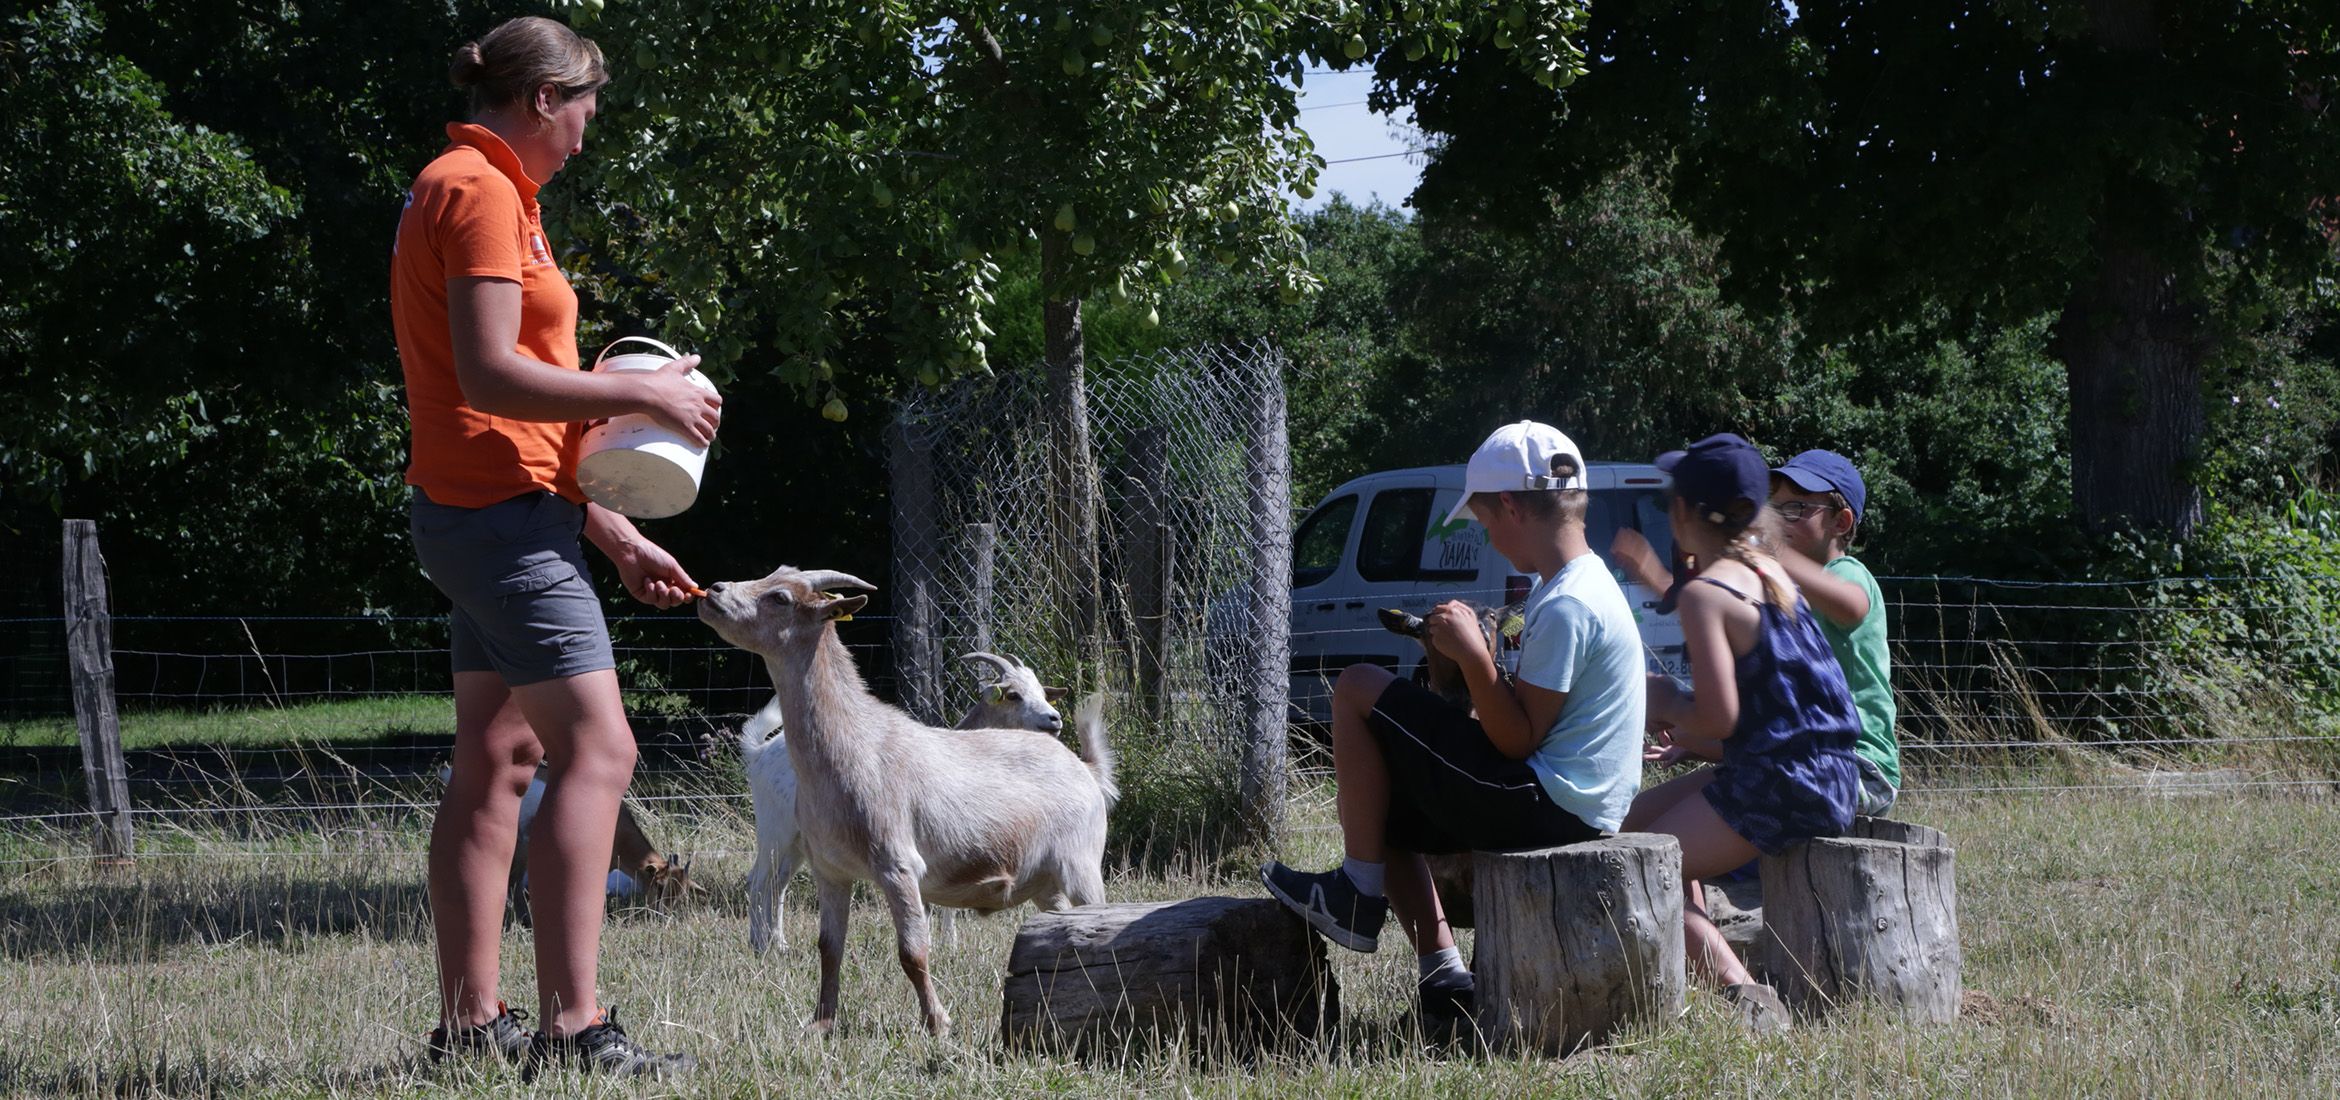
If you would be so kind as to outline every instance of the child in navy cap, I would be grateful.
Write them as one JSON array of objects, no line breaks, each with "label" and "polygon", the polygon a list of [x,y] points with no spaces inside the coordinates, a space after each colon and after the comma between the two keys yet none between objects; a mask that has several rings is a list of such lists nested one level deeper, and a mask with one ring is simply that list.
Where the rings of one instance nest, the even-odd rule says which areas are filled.
[{"label": "child in navy cap", "polygon": [[1848,551],[1864,517],[1866,487],[1854,463],[1835,451],[1807,450],[1772,470],[1771,506],[1781,519],[1782,545],[1793,552],[1779,558],[1804,593],[1840,665],[1862,725],[1856,749],[1862,776],[1858,814],[1881,817],[1893,807],[1901,783],[1884,600],[1872,572]]},{"label": "child in navy cap", "polygon": [[1763,507],[1770,494],[1770,469],[1753,445],[1737,435],[1721,434],[1659,457],[1655,464],[1674,478],[1670,517],[1675,543],[1699,562],[1699,574],[1679,586],[1678,600],[1693,688],[1686,694],[1668,677],[1648,676],[1648,720],[1663,762],[1690,755],[1721,761],[1641,793],[1623,829],[1671,834],[1682,844],[1687,952],[1693,968],[1719,986],[1758,1031],[1784,1027],[1786,1015],[1773,989],[1756,982],[1708,917],[1698,882],[1809,838],[1841,835],[1851,824],[1859,783],[1853,748],[1860,726],[1840,668],[1790,573],[1765,547],[1777,545],[1776,517]]}]

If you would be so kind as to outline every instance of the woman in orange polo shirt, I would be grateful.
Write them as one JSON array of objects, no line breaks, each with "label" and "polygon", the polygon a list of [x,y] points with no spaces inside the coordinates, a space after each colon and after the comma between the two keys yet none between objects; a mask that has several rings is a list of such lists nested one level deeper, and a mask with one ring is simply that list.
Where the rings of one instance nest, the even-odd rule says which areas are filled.
[{"label": "woman in orange polo shirt", "polygon": [[[558,1060],[626,1074],[688,1068],[689,1056],[650,1053],[631,1041],[596,1000],[596,966],[615,819],[636,758],[604,619],[579,547],[580,534],[610,559],[633,597],[662,609],[682,603],[694,586],[679,564],[620,516],[586,502],[573,479],[583,422],[642,412],[704,446],[717,432],[721,402],[687,380],[695,355],[655,373],[606,375],[578,370],[577,302],[545,239],[535,193],[580,148],[606,75],[599,48],[559,22],[532,17],[510,20],[457,52],[450,76],[471,95],[471,120],[447,127],[450,144],[416,177],[398,227],[392,267],[391,308],[407,386],[411,425],[412,536],[422,566],[453,604],[450,622],[457,733],[451,779],[433,827],[428,873],[441,983],[440,1025],[429,1041],[433,1057],[480,1052],[539,1066]],[[532,1033],[497,997],[498,949],[521,800],[541,759],[549,769],[547,790],[532,828],[529,884],[537,949],[540,1030]]]}]

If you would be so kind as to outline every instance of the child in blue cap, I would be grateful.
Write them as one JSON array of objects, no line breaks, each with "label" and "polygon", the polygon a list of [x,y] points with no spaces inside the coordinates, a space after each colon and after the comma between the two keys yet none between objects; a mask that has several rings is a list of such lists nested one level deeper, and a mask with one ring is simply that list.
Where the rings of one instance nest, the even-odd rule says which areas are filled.
[{"label": "child in blue cap", "polygon": [[1779,559],[1805,595],[1841,668],[1861,722],[1857,751],[1862,783],[1856,811],[1865,816],[1883,816],[1894,806],[1901,783],[1884,600],[1873,573],[1848,551],[1863,519],[1866,494],[1864,481],[1852,461],[1833,451],[1816,449],[1802,452],[1772,471],[1771,507],[1781,518],[1782,544],[1792,551]]},{"label": "child in blue cap", "polygon": [[1771,470],[1750,442],[1727,432],[1659,457],[1655,464],[1672,475],[1671,525],[1676,544],[1699,562],[1698,574],[1678,588],[1678,607],[1692,673],[1692,690],[1685,694],[1669,677],[1648,676],[1647,715],[1653,738],[1668,749],[1721,762],[1645,791],[1636,799],[1623,829],[1672,834],[1682,845],[1687,956],[1694,969],[1718,986],[1758,1031],[1783,1027],[1787,1018],[1774,990],[1756,983],[1709,918],[1697,882],[1810,838],[1840,835],[1850,826],[1860,787],[1854,745],[1861,727],[1841,671],[1790,571],[1764,548],[1778,544],[1777,517],[1765,508]]}]

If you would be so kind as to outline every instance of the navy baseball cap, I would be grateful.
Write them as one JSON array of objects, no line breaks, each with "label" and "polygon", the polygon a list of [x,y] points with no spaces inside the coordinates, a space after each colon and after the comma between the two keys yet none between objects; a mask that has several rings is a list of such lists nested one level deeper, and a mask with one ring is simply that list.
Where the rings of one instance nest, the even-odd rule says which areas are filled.
[{"label": "navy baseball cap", "polygon": [[1852,462],[1840,454],[1824,449],[1812,449],[1798,454],[1771,472],[1785,478],[1806,492],[1819,493],[1834,491],[1841,495],[1858,521],[1863,518],[1866,493],[1865,484]]},{"label": "navy baseball cap", "polygon": [[1671,475],[1675,492],[1687,500],[1710,522],[1725,523],[1737,501],[1744,500],[1759,508],[1769,497],[1769,467],[1752,443],[1735,433],[1719,433],[1698,441],[1686,449],[1664,453],[1653,460],[1656,468]]}]

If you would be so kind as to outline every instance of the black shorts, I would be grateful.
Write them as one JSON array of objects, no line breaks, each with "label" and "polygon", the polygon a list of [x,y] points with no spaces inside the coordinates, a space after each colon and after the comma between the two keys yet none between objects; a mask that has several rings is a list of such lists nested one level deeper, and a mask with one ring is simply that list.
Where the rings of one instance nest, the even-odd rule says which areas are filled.
[{"label": "black shorts", "polygon": [[1605,834],[1551,801],[1540,780],[1524,762],[1506,757],[1490,742],[1477,719],[1426,689],[1402,679],[1391,682],[1366,719],[1389,766],[1391,797],[1384,839],[1388,847],[1420,853],[1517,850],[1559,846],[1601,838]]}]

